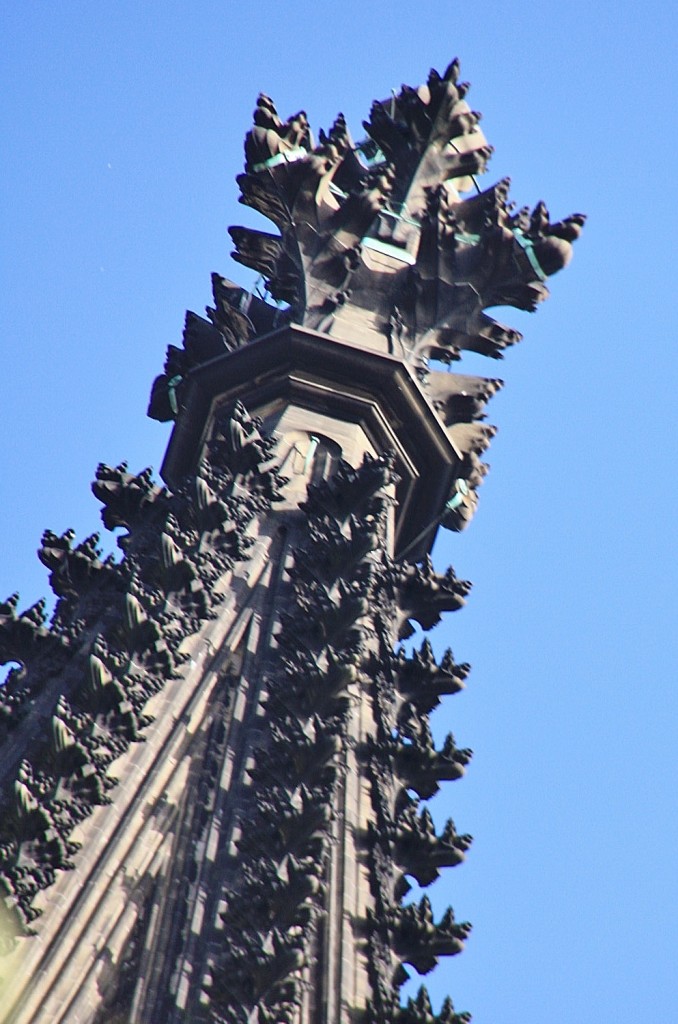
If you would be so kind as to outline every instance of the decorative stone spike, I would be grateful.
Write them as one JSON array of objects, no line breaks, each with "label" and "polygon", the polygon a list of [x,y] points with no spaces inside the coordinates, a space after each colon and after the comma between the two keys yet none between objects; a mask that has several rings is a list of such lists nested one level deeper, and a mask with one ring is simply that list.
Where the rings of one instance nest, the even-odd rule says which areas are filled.
[{"label": "decorative stone spike", "polygon": [[401,628],[401,637],[406,638],[414,630],[406,623],[409,618],[415,619],[424,630],[429,630],[439,622],[442,612],[458,610],[464,605],[466,596],[472,587],[468,581],[459,581],[451,567],[442,575],[436,573],[428,555],[421,565],[407,564],[401,567],[399,574],[401,615],[405,624]]},{"label": "decorative stone spike", "polygon": [[405,699],[411,700],[421,713],[428,713],[439,704],[441,697],[459,692],[464,688],[466,679],[470,671],[468,663],[456,664],[451,649],[446,651],[440,663],[436,661],[429,639],[424,639],[420,651],[413,651],[412,658],[407,658],[401,649],[396,659],[398,688]]},{"label": "decorative stone spike", "polygon": [[415,998],[408,998],[406,1005],[401,1009],[397,1019],[397,1024],[470,1024],[471,1015],[465,1012],[456,1013],[451,999],[446,998],[439,1014],[435,1014],[426,988],[421,986]]},{"label": "decorative stone spike", "polygon": [[466,834],[458,836],[453,820],[449,819],[441,835],[437,836],[430,813],[426,807],[417,815],[415,804],[408,804],[397,820],[394,844],[397,862],[405,873],[414,877],[420,886],[426,887],[439,877],[440,868],[455,866],[463,862],[466,853],[472,842],[472,837]]},{"label": "decorative stone spike", "polygon": [[399,737],[401,742],[394,745],[394,761],[397,772],[406,787],[413,790],[423,799],[431,798],[438,790],[441,781],[452,781],[463,776],[472,756],[472,752],[469,748],[460,749],[456,747],[453,735],[449,733],[441,750],[436,752],[426,718],[419,719],[414,705],[408,704],[401,709],[399,719]]},{"label": "decorative stone spike", "polygon": [[146,513],[147,507],[161,496],[163,490],[152,483],[152,471],[148,469],[137,475],[127,473],[127,463],[122,463],[117,467],[111,468],[101,463],[97,469],[96,479],[92,486],[93,493],[104,505],[102,512],[102,519],[106,528],[112,530],[119,526],[130,528],[135,521],[139,522]]},{"label": "decorative stone spike", "polygon": [[412,965],[419,974],[426,974],[434,968],[440,955],[454,955],[460,953],[471,930],[471,925],[466,922],[460,924],[456,923],[450,907],[437,925],[434,921],[429,897],[424,896],[419,904],[409,904],[401,910],[395,930],[394,941],[395,950],[405,962]]}]

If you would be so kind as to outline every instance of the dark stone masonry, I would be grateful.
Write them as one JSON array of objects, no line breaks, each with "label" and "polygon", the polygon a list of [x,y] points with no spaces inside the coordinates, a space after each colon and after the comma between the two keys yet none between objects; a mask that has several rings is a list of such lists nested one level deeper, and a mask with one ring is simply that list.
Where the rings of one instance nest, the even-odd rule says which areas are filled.
[{"label": "dark stone masonry", "polygon": [[399,643],[463,606],[471,584],[434,568],[428,555],[439,526],[459,532],[471,521],[486,468],[480,459],[495,430],[485,423],[485,406],[503,382],[449,372],[466,349],[496,359],[521,336],[484,312],[501,304],[532,311],[547,295],[546,278],[565,266],[585,220],[579,213],[553,224],[544,203],[514,211],[505,179],[481,192],[477,182],[491,154],[453,62],[446,71],[373,105],[360,142],[354,142],[342,115],[315,142],[303,111],[283,122],[270,98],[260,95],[246,141],[240,200],[272,221],[272,232],[233,226],[234,258],[261,276],[253,292],[214,274],[214,303],[205,318],[188,312],[181,347],[169,346],[164,371],[153,384],[148,415],[175,423],[161,474],[100,465],[93,486],[106,530],[117,530],[121,558],[102,557],[96,533],[83,541],[45,531],[39,552],[58,602],[49,623],[42,602],[24,610],[15,594],[0,604],[0,662],[14,665],[0,691],[0,971],[6,1024],[461,1024],[471,1018],[447,1000],[435,1011],[423,986],[415,998],[400,1000],[400,984],[462,950],[472,927],[448,910],[437,918],[427,897],[408,899],[411,878],[422,888],[465,858],[472,840],[451,821],[436,828],[426,803],[442,785],[463,776],[473,753],[450,736],[436,750],[428,717],[441,700],[463,689],[470,666],[435,656],[428,641],[405,649]]}]

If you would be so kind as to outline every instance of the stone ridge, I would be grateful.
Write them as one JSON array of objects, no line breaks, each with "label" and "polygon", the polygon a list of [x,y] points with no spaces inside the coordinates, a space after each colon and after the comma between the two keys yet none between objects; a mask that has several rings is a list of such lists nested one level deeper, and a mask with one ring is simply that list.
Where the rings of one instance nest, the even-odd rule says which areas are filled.
[{"label": "stone ridge", "polygon": [[[358,699],[357,684],[372,626],[369,611],[377,595],[375,553],[383,549],[389,500],[382,491],[392,473],[387,459],[365,462],[357,472],[344,464],[328,486],[310,489],[301,540],[289,571],[293,591],[276,637],[279,659],[269,678],[261,745],[257,748],[250,773],[256,785],[251,805],[243,810],[243,829],[238,852],[247,868],[241,891],[225,893],[224,942],[207,987],[215,1021],[293,1024],[303,1002],[302,992],[316,969],[329,902],[328,866],[331,854],[333,824],[338,820],[338,790],[346,773],[345,750],[350,741],[349,708]],[[323,959],[332,958],[325,949]]]},{"label": "stone ridge", "polygon": [[[462,777],[472,751],[457,748],[451,734],[438,752],[433,745],[427,716],[443,694],[460,691],[469,666],[456,666],[449,651],[438,666],[427,643],[409,658],[392,652],[398,636],[409,635],[411,619],[432,624],[439,618],[442,592],[447,611],[460,606],[467,588],[454,575],[392,562],[387,554],[387,525],[394,479],[389,458],[367,459],[357,471],[343,464],[331,480],[309,488],[301,537],[288,572],[293,589],[277,635],[278,660],[270,669],[257,747],[248,773],[254,785],[249,803],[241,805],[242,826],[238,849],[242,872],[240,885],[224,882],[221,947],[204,982],[205,1001],[214,1024],[246,1022],[293,1024],[323,1000],[341,999],[340,952],[333,948],[333,898],[331,881],[336,871],[336,850],[354,844],[356,863],[366,862],[368,882],[358,914],[343,910],[353,922],[350,955],[366,940],[366,971],[355,1010],[375,1024],[409,1024],[426,1004],[426,989],[401,1008],[397,991],[407,977],[406,964],[426,975],[443,956],[460,953],[471,925],[456,922],[450,907],[436,924],[427,896],[418,904],[403,904],[412,875],[422,887],[433,883],[442,868],[462,863],[472,837],[458,834],[451,819],[438,837],[428,810],[418,802],[435,794],[441,781]],[[346,814],[341,794],[349,772],[366,775],[372,808],[369,826],[362,839],[360,823]],[[455,1014],[449,998],[437,1020],[460,1024],[470,1017]],[[361,707],[362,729],[352,719],[351,708]],[[352,770],[347,759],[352,750],[356,761]],[[417,601],[410,595],[416,578]]]},{"label": "stone ridge", "polygon": [[107,529],[125,528],[118,542],[124,553],[123,561],[101,560],[95,536],[74,547],[72,530],[60,537],[47,530],[39,554],[51,570],[50,581],[58,600],[52,621],[47,627],[42,604],[18,613],[18,594],[0,604],[0,662],[16,662],[0,692],[0,723],[4,753],[0,765],[4,796],[0,819],[0,887],[9,916],[4,938],[30,934],[37,912],[33,899],[54,882],[59,872],[71,869],[77,846],[68,839],[71,832],[97,805],[111,803],[109,766],[136,740],[150,721],[142,711],[148,699],[179,671],[184,659],[181,643],[217,612],[222,596],[213,587],[219,577],[248,553],[252,542],[245,532],[250,521],[270,508],[284,482],[272,457],[273,442],[260,434],[257,422],[239,405],[217,430],[197,475],[173,493],[153,484],[150,471],[131,475],[124,464],[113,469],[100,464],[92,490],[103,503],[102,518]]}]

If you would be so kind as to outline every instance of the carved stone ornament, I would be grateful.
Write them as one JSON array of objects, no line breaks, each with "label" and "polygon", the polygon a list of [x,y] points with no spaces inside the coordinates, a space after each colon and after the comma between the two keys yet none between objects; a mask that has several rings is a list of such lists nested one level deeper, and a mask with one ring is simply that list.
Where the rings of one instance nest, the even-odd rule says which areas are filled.
[{"label": "carved stone ornament", "polygon": [[472,929],[448,908],[437,919],[427,895],[411,899],[412,880],[425,889],[447,868],[462,864],[473,840],[451,820],[436,824],[426,801],[467,771],[473,752],[450,735],[435,745],[429,716],[443,698],[463,690],[470,667],[430,645],[398,646],[465,605],[471,584],[435,567],[429,555],[439,526],[461,531],[473,517],[494,427],[485,422],[486,406],[503,381],[448,372],[466,349],[496,359],[521,336],[485,312],[500,304],[531,311],[547,296],[546,278],[566,265],[585,220],[579,213],[553,222],[543,202],[515,210],[507,178],[482,190],[477,181],[492,155],[454,60],[444,72],[374,103],[357,142],[342,115],[314,140],[305,112],[283,120],[270,97],[260,95],[246,142],[240,201],[272,221],[272,231],[232,226],[235,260],[261,275],[252,292],[215,273],[206,317],[187,312],[181,348],[172,344],[150,394],[149,416],[175,424],[161,474],[99,465],[93,485],[105,529],[116,532],[120,556],[104,556],[98,537],[44,531],[39,551],[57,602],[49,622],[44,600],[24,609],[16,593],[0,603],[0,663],[10,666],[0,690],[0,954],[10,966],[3,995],[7,1024],[107,1024],[111,1021],[219,1024],[469,1024],[448,998],[436,1012],[424,987],[403,1001],[400,988],[412,970],[426,976],[442,958],[460,953]]}]

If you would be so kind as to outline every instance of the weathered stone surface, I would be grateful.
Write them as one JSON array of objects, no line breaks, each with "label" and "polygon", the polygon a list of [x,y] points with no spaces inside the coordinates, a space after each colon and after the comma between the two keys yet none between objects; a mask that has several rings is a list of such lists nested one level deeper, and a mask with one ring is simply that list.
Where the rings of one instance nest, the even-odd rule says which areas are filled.
[{"label": "weathered stone surface", "polygon": [[0,947],[7,1024],[139,1024],[159,1020],[172,1024],[469,1024],[448,998],[436,1014],[425,989],[401,1005],[399,990],[410,969],[426,975],[442,957],[459,954],[471,930],[448,909],[436,922],[428,898],[408,902],[410,880],[428,887],[444,868],[462,864],[472,840],[450,820],[438,832],[425,800],[466,771],[473,753],[449,735],[437,750],[428,717],[443,697],[462,691],[470,666],[434,656],[429,640],[407,654],[397,643],[463,606],[471,584],[435,569],[428,555],[439,525],[461,531],[473,516],[493,428],[484,422],[486,404],[503,382],[439,370],[467,349],[496,359],[521,336],[484,312],[498,303],[532,310],[547,294],[545,279],[567,264],[584,220],[580,214],[552,223],[544,203],[514,213],[507,179],[481,192],[475,181],[491,156],[455,61],[444,72],[372,106],[364,141],[354,142],[342,114],[315,144],[304,112],[283,121],[269,97],[260,96],[246,143],[240,200],[271,220],[277,233],[231,227],[236,261],[261,273],[264,290],[255,295],[215,273],[207,318],[188,312],[181,347],[171,346],[152,391],[149,416],[176,422],[159,484],[150,471],[100,465],[93,485],[107,530],[119,530],[120,558],[103,557],[96,533],[77,544],[73,533],[44,532],[39,552],[58,602],[49,623],[43,601],[21,612],[17,594],[0,604],[0,661],[12,667],[0,691]]}]

